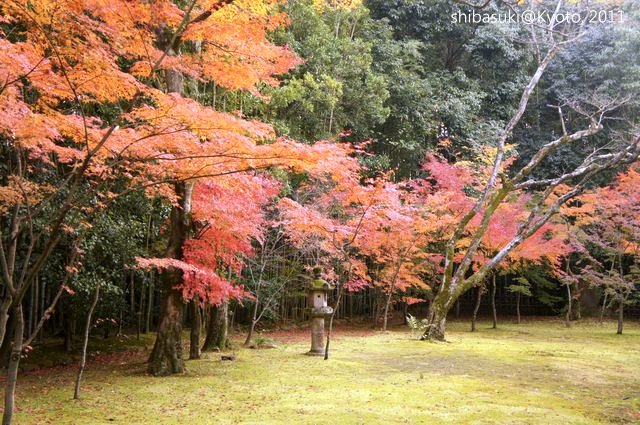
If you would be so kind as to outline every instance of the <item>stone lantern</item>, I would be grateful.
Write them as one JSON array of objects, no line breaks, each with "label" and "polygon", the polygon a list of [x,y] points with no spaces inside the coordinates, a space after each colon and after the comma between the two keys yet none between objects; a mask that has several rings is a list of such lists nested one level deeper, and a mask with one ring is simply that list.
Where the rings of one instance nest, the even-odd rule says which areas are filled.
[{"label": "stone lantern", "polygon": [[333,314],[333,309],[327,305],[327,301],[328,293],[333,290],[333,286],[321,278],[322,267],[316,266],[313,270],[313,275],[308,288],[308,305],[310,313],[311,323],[311,348],[307,355],[324,355],[324,335],[325,317]]}]

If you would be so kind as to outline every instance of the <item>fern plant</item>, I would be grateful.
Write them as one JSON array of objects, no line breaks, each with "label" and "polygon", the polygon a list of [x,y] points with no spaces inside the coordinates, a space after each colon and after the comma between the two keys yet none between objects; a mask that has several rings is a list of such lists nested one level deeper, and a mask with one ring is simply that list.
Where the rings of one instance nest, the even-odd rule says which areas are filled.
[{"label": "fern plant", "polygon": [[406,318],[408,327],[411,329],[412,333],[423,332],[428,326],[428,322],[427,318],[419,320],[410,314],[407,314]]}]

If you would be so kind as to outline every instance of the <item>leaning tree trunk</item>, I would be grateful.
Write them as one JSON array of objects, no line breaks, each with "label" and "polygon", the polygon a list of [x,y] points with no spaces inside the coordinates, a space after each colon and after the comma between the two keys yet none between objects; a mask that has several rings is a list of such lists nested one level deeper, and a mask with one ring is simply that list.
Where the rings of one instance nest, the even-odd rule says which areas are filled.
[{"label": "leaning tree trunk", "polygon": [[618,319],[617,334],[622,334],[623,332],[623,326],[624,306],[624,300],[621,299],[619,303],[618,312]]},{"label": "leaning tree trunk", "polygon": [[605,293],[602,306],[600,313],[599,321],[602,322],[603,322],[605,312],[607,304],[607,297],[608,295],[606,291]]},{"label": "leaning tree trunk", "polygon": [[197,299],[193,299],[191,302],[193,316],[191,329],[190,336],[190,350],[189,359],[194,360],[199,359],[201,355],[200,345],[201,320],[199,303]]},{"label": "leaning tree trunk", "polygon": [[4,411],[2,425],[11,425],[12,419],[14,409],[15,395],[15,391],[17,380],[18,369],[23,347],[24,327],[24,318],[21,304],[18,304],[13,310],[16,324],[13,335],[13,344],[7,371]]},{"label": "leaning tree trunk", "polygon": [[517,324],[521,324],[521,318],[520,307],[521,293],[518,292],[517,295],[516,309],[517,311]]},{"label": "leaning tree trunk", "polygon": [[255,329],[255,326],[257,322],[258,310],[259,298],[258,300],[257,296],[254,302],[252,315],[250,327],[246,338],[244,344],[245,347],[249,347],[251,343]]},{"label": "leaning tree trunk", "polygon": [[497,285],[496,282],[496,278],[495,274],[493,274],[492,281],[491,303],[492,315],[493,323],[492,328],[495,329],[497,328],[497,318],[496,301],[495,301]]},{"label": "leaning tree trunk", "polygon": [[476,331],[477,319],[478,312],[481,304],[482,294],[482,286],[477,286],[477,291],[476,300],[473,312],[471,326],[471,332],[475,332]]},{"label": "leaning tree trunk", "polygon": [[[333,327],[334,319],[337,313],[340,303],[342,295],[343,284],[339,284],[337,291],[337,295],[334,307],[329,319],[328,329],[325,346],[324,355],[323,360],[329,360],[330,345],[333,332]],[[350,276],[350,270],[348,274]]]},{"label": "leaning tree trunk", "polygon": [[204,344],[203,343],[202,351],[224,350],[227,346],[228,324],[228,300],[224,300],[219,306],[211,309],[211,314]]},{"label": "leaning tree trunk", "polygon": [[[156,340],[149,359],[148,372],[153,375],[160,376],[184,372],[184,365],[182,346],[182,332],[183,310],[184,305],[181,294],[175,287],[181,283],[181,272],[173,269],[163,271],[161,279],[163,287],[162,291],[164,295]],[[166,254],[167,258],[182,259],[182,247],[187,238],[191,225],[191,198],[193,187],[193,182],[176,184],[175,191],[181,201],[179,206],[174,207],[171,213],[171,231]]]},{"label": "leaning tree trunk", "polygon": [[95,309],[99,299],[99,295],[100,285],[98,284],[95,289],[93,298],[92,303],[87,314],[86,322],[84,331],[83,342],[83,346],[81,356],[80,367],[79,367],[74,390],[74,399],[79,399],[79,395],[80,385],[82,377],[86,364],[87,350],[89,337],[91,328],[92,318]]}]

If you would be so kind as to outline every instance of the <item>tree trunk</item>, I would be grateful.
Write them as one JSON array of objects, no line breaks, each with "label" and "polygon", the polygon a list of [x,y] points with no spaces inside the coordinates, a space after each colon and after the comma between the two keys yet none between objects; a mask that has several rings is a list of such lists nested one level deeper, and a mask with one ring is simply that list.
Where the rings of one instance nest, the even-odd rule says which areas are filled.
[{"label": "tree trunk", "polygon": [[[148,372],[157,376],[184,372],[184,363],[182,349],[182,331],[183,309],[182,295],[174,287],[181,282],[181,273],[176,270],[168,270],[163,273],[162,281],[164,296],[155,344],[149,359]],[[184,243],[188,238],[191,227],[191,203],[194,181],[175,183],[175,191],[180,204],[173,207],[171,214],[171,229],[165,257],[181,260],[183,255],[182,250]],[[173,69],[165,69],[165,81],[168,93],[184,94],[184,78],[181,72]],[[160,46],[166,50],[167,56],[175,56],[180,53],[172,46]]]},{"label": "tree trunk", "polygon": [[624,301],[621,299],[619,303],[618,312],[618,319],[617,334],[622,334],[623,332],[623,325],[624,305]]},{"label": "tree trunk", "polygon": [[91,328],[92,318],[95,308],[98,302],[99,296],[100,285],[98,284],[94,292],[94,296],[89,310],[87,314],[86,322],[84,332],[83,342],[83,346],[81,356],[80,366],[78,372],[75,384],[74,395],[74,399],[79,399],[80,382],[86,365],[87,350],[89,337]]},{"label": "tree trunk", "polygon": [[[158,328],[156,340],[152,351],[149,360],[148,372],[155,376],[162,376],[184,372],[184,365],[181,336],[182,328],[183,304],[180,293],[173,288],[175,279],[167,278],[164,290],[166,293],[163,305],[163,311]],[[166,274],[179,275],[178,271],[168,271]]]},{"label": "tree trunk", "polygon": [[64,348],[66,352],[73,352],[73,344],[75,337],[75,321],[73,316],[74,314],[72,307],[67,306],[63,312],[64,338]]},{"label": "tree trunk", "polygon": [[445,341],[446,320],[451,300],[446,298],[442,299],[439,299],[440,292],[432,302],[429,308],[428,325],[424,333],[421,338],[421,340],[436,341]]},{"label": "tree trunk", "polygon": [[119,313],[118,328],[116,336],[120,336],[122,335],[123,321],[123,309],[124,308],[120,307]]},{"label": "tree trunk", "polygon": [[224,300],[219,306],[211,309],[210,321],[202,351],[212,351],[216,349],[222,350],[226,349],[227,345],[228,321],[228,300]]},{"label": "tree trunk", "polygon": [[[182,294],[174,288],[181,282],[181,272],[173,268],[162,273],[163,294],[164,296],[156,340],[149,359],[148,372],[153,375],[160,376],[184,372],[184,363],[182,349],[182,330],[183,308]],[[191,226],[191,198],[193,187],[193,182],[175,184],[175,190],[181,205],[173,208],[171,214],[171,228],[167,250],[165,256],[169,258],[182,259],[182,246],[187,239]]]},{"label": "tree trunk", "polygon": [[4,345],[4,340],[8,326],[9,322],[9,312],[12,302],[12,298],[7,295],[6,294],[6,298],[2,302],[0,306],[0,346]]},{"label": "tree trunk", "polygon": [[517,315],[517,324],[521,324],[521,318],[520,307],[521,293],[518,292],[517,295],[517,301],[516,305]]},{"label": "tree trunk", "polygon": [[133,270],[132,270],[130,274],[130,316],[133,317],[135,316],[135,274]]},{"label": "tree trunk", "polygon": [[572,327],[571,326],[571,321],[570,323],[572,311],[572,296],[571,292],[570,285],[568,282],[566,286],[567,288],[567,309],[565,317],[565,326],[568,328]]},{"label": "tree trunk", "polygon": [[146,308],[146,315],[144,327],[144,333],[149,333],[151,326],[151,315],[153,306],[154,296],[154,289],[153,274],[153,270],[150,273],[151,278],[150,279],[148,293]]},{"label": "tree trunk", "polygon": [[7,373],[5,392],[5,400],[2,425],[11,425],[15,401],[15,392],[19,363],[21,358],[24,332],[24,318],[21,304],[18,304],[13,310],[16,322],[15,323],[13,343]]},{"label": "tree trunk", "polygon": [[383,325],[383,331],[387,331],[388,321],[389,308],[391,303],[392,293],[393,288],[388,294],[387,297],[384,310]]},{"label": "tree trunk", "polygon": [[2,345],[0,345],[0,365],[6,368],[10,360],[13,344],[13,336],[15,331],[16,325],[15,309],[9,309],[8,320],[5,332],[5,337],[3,341]]},{"label": "tree trunk", "polygon": [[497,316],[496,303],[495,301],[497,285],[496,283],[496,279],[495,272],[492,277],[492,282],[491,303],[492,315],[493,323],[492,328],[495,329],[497,328]]},{"label": "tree trunk", "polygon": [[136,315],[137,315],[137,338],[139,341],[140,334],[144,332],[143,315],[145,310],[146,298],[146,292],[144,284],[140,284],[140,294],[139,303]]},{"label": "tree trunk", "polygon": [[604,316],[605,311],[607,303],[607,296],[608,296],[607,292],[605,292],[602,306],[600,314],[599,322],[603,322]]},{"label": "tree trunk", "polygon": [[[184,91],[184,78],[181,72],[171,69],[165,69],[165,79],[167,87],[167,92],[172,93],[170,92],[178,93],[182,95]],[[175,56],[173,49],[168,49],[168,56]]]},{"label": "tree trunk", "polygon": [[[572,302],[571,285],[568,281],[566,285],[567,289],[567,309],[565,319],[565,326],[568,328],[572,326],[570,322],[572,313]],[[569,277],[571,275],[570,262],[570,256],[566,260],[566,268],[565,272]]]},{"label": "tree trunk", "polygon": [[230,319],[230,323],[227,327],[229,333],[233,333],[235,321],[237,314],[238,303],[237,302],[233,302],[233,309],[231,310]]},{"label": "tree trunk", "polygon": [[[332,313],[329,318],[327,337],[325,347],[324,360],[328,360],[329,356],[329,352],[331,339],[332,335],[334,318],[335,318],[340,302],[342,295],[343,284],[339,284],[337,294],[335,305]],[[347,275],[351,275],[350,274],[351,269],[350,269]]]},{"label": "tree trunk", "polygon": [[191,302],[193,315],[190,336],[190,350],[189,359],[192,360],[199,359],[201,355],[200,346],[200,342],[201,320],[199,303],[197,299],[193,299]]},{"label": "tree trunk", "polygon": [[29,338],[31,334],[34,320],[35,320],[34,315],[34,308],[33,310],[34,302],[34,286],[37,287],[37,285],[32,285],[28,291],[29,295],[28,297],[24,297],[28,300],[28,308],[26,312],[25,327],[25,338]]},{"label": "tree trunk", "polygon": [[251,343],[255,329],[256,321],[254,320],[252,320],[248,331],[247,336],[243,345],[244,347],[248,347],[252,344]]},{"label": "tree trunk", "polygon": [[245,347],[248,347],[251,343],[255,327],[255,326],[257,322],[258,306],[259,301],[258,297],[254,302],[251,324],[245,341],[244,344]]},{"label": "tree trunk", "polygon": [[481,304],[482,292],[482,286],[478,286],[477,289],[476,300],[473,312],[471,326],[471,332],[474,332],[478,329],[476,328],[477,322],[477,317],[479,309]]}]

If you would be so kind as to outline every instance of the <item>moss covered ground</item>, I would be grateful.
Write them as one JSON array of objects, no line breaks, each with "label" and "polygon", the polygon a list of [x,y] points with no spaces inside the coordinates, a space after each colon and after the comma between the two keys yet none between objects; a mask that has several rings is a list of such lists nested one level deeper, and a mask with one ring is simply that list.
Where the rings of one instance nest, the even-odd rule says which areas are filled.
[{"label": "moss covered ground", "polygon": [[[204,359],[187,362],[188,372],[179,376],[153,378],[145,374],[145,349],[99,355],[89,364],[80,401],[72,400],[75,365],[30,371],[20,375],[17,399],[17,424],[427,424],[581,424],[640,423],[640,325],[628,323],[624,335],[615,335],[615,323],[598,324],[584,321],[567,330],[560,321],[544,320],[519,325],[503,324],[495,331],[483,322],[476,333],[470,333],[466,322],[450,323],[447,343],[420,342],[408,330],[398,328],[387,333],[349,328],[338,329],[330,360],[302,355],[308,349],[307,330],[279,331],[268,335],[279,345],[274,349],[235,349],[236,361],[220,361],[220,354],[210,352]],[[142,342],[152,343],[151,336]]]}]

